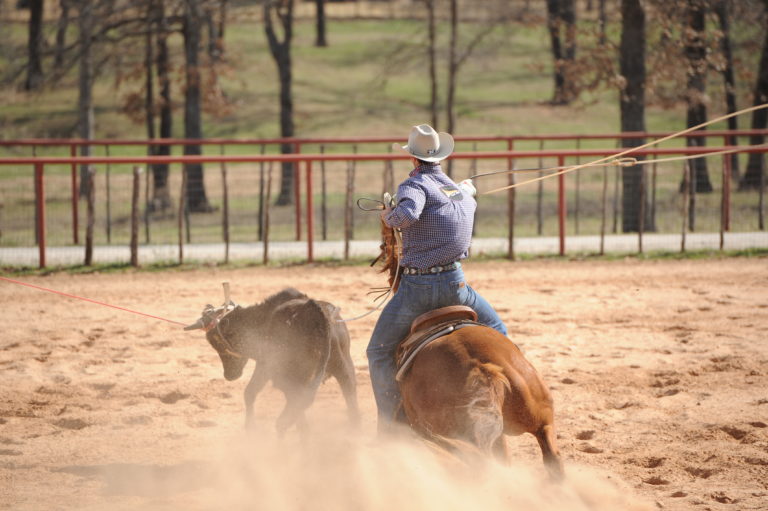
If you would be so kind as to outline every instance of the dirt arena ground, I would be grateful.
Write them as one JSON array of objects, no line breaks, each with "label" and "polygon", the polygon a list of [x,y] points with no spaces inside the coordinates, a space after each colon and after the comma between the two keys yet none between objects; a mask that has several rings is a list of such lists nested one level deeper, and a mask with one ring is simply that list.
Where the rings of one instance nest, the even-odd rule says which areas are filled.
[{"label": "dirt arena ground", "polygon": [[[375,440],[375,413],[364,352],[376,315],[349,323],[364,423],[357,433],[347,425],[344,403],[335,380],[325,382],[311,411],[312,438],[301,440],[294,431],[281,442],[274,435],[274,420],[283,405],[282,395],[269,387],[256,399],[257,427],[244,432],[242,393],[252,366],[236,383],[223,380],[219,359],[199,331],[187,332],[173,324],[0,281],[3,335],[0,339],[0,509],[154,509],[363,510],[500,509],[563,510],[673,509],[678,510],[768,510],[768,258],[676,261],[553,262],[470,262],[465,265],[468,281],[497,307],[511,334],[553,389],[560,447],[565,461],[568,481],[557,487],[547,482],[535,440],[528,435],[508,439],[516,460],[513,466],[467,467],[411,439],[383,444]],[[205,268],[192,271],[19,277],[26,282],[186,323],[196,320],[205,303],[222,303],[221,281],[230,281],[235,301],[252,304],[289,285],[339,305],[347,318],[367,310],[367,288],[381,285],[382,277],[366,266],[336,268],[319,266],[228,270]]]}]

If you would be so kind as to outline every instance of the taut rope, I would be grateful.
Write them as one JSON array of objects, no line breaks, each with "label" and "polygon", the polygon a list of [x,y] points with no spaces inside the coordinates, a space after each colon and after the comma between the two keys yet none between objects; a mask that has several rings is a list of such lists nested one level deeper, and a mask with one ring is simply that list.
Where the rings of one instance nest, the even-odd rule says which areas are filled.
[{"label": "taut rope", "polygon": [[[768,108],[768,103],[765,104],[757,105],[737,111],[671,134],[639,146],[629,148],[613,155],[605,157],[586,163],[563,167],[554,167],[550,169],[559,169],[557,172],[543,176],[483,192],[480,194],[484,195],[514,188],[554,177],[587,167],[610,166],[616,165],[621,166],[631,166],[635,164],[646,164],[663,161],[677,161],[739,152],[741,149],[736,149],[723,151],[656,160],[635,161],[634,163],[628,163],[632,158],[622,158],[632,153],[687,134],[718,122],[740,115],[762,109]],[[515,172],[515,169],[482,174],[486,175]],[[548,169],[524,169],[527,171]],[[755,147],[768,146],[768,143],[760,146],[750,146]]]}]

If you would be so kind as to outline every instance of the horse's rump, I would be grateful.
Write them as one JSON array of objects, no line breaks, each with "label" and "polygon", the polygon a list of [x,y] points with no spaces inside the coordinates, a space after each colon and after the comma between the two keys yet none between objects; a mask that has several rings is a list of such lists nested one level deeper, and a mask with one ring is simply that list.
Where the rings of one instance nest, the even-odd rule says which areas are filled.
[{"label": "horse's rump", "polygon": [[465,443],[478,452],[507,461],[508,454],[504,434],[532,433],[539,441],[546,464],[555,478],[562,477],[562,469],[552,428],[553,419],[552,402],[548,389],[536,371],[511,340],[487,326],[473,326],[454,331],[432,342],[415,355],[412,366],[400,383],[405,410],[412,427],[429,439],[453,451],[465,452]]}]

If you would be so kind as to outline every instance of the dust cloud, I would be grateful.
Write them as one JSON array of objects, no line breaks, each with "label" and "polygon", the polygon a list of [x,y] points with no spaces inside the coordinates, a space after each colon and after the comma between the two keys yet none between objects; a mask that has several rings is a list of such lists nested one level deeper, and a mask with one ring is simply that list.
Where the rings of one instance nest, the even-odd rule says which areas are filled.
[{"label": "dust cloud", "polygon": [[549,481],[543,465],[529,466],[517,464],[508,467],[489,460],[461,459],[408,434],[398,439],[380,440],[344,431],[314,433],[302,439],[296,434],[280,441],[272,432],[252,432],[222,439],[222,445],[210,446],[209,459],[190,461],[167,467],[155,467],[149,472],[125,466],[100,467],[105,493],[141,496],[144,509],[244,509],[293,511],[458,510],[615,511],[645,511],[653,508],[642,502],[615,476],[583,466],[566,466],[566,480],[560,484]]}]

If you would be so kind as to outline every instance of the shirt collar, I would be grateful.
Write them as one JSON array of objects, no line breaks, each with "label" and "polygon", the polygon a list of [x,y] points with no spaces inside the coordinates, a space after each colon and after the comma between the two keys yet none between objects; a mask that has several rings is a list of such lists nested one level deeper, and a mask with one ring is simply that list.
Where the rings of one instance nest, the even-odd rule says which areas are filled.
[{"label": "shirt collar", "polygon": [[439,172],[442,170],[439,162],[426,162],[421,164],[417,167],[412,170],[409,174],[410,177],[414,177],[421,173],[430,173]]}]

